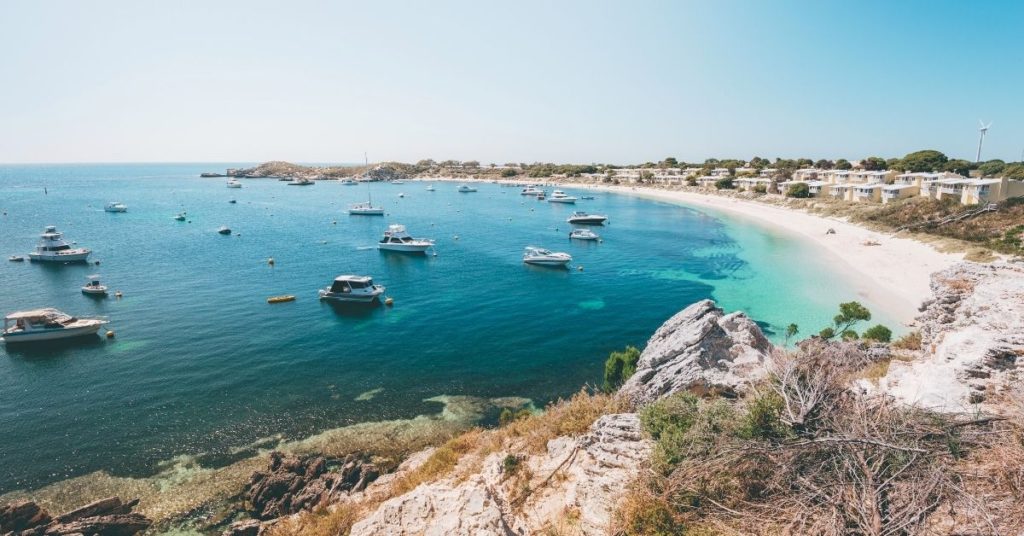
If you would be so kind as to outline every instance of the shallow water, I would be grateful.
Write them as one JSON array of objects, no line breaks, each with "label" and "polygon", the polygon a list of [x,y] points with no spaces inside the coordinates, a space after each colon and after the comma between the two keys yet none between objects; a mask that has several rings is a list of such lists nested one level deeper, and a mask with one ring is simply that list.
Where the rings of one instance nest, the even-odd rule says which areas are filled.
[{"label": "shallow water", "polygon": [[[517,189],[483,183],[477,193],[456,193],[456,183],[437,183],[433,193],[422,183],[346,186],[330,182],[295,188],[274,180],[245,180],[243,189],[226,189],[223,179],[199,179],[197,174],[228,165],[132,165],[1,166],[0,175],[0,256],[28,253],[45,225],[54,224],[70,239],[92,249],[101,266],[0,263],[0,312],[51,306],[79,316],[106,315],[117,337],[33,348],[0,348],[0,492],[35,487],[99,470],[125,476],[153,474],[163,462],[184,454],[227,453],[266,437],[300,438],[350,423],[403,418],[439,411],[440,405],[424,400],[438,395],[523,396],[542,404],[600,380],[605,355],[627,344],[641,345],[665,319],[697,299],[714,298],[727,310],[745,310],[775,338],[792,321],[809,333],[827,324],[839,302],[858,298],[825,267],[808,245],[767,229],[664,203],[603,193],[572,207],[519,197]],[[339,308],[317,301],[316,290],[341,273],[368,274],[387,287],[395,307]],[[388,223],[404,223],[414,235],[437,239],[436,257],[377,252],[374,244]],[[601,243],[569,242],[566,218],[574,208],[610,215]],[[566,251],[575,257],[570,271],[522,265],[522,248],[528,244]],[[95,300],[78,292],[87,275],[95,273],[125,297]],[[389,210],[386,217],[351,217],[343,209],[370,196]],[[127,214],[103,213],[102,205],[114,199],[130,205]],[[296,302],[267,305],[267,296],[295,293]],[[220,225],[227,225],[241,236],[218,235]],[[171,219],[184,209],[190,223]]]}]

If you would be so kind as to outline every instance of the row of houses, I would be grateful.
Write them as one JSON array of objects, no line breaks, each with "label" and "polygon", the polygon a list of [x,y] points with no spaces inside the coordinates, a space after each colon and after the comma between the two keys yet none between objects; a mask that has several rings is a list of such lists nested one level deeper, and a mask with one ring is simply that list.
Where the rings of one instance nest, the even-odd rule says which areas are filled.
[{"label": "row of houses", "polygon": [[[895,171],[821,170],[809,168],[795,171],[790,180],[778,184],[781,193],[785,193],[793,185],[806,184],[811,197],[828,197],[853,202],[868,202],[885,203],[917,196],[927,197],[940,200],[953,199],[964,205],[999,202],[1014,197],[1024,196],[1024,182],[1005,178],[968,178],[951,172],[931,173],[900,173]],[[766,176],[736,178],[732,182],[737,190],[753,191],[760,186],[767,190],[771,188],[772,180]],[[707,175],[697,179],[698,186],[712,188],[721,177]]]}]

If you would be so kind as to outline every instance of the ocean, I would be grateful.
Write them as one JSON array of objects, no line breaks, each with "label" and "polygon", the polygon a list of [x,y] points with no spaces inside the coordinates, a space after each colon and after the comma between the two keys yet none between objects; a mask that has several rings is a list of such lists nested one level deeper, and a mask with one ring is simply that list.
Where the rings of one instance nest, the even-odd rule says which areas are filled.
[{"label": "ocean", "polygon": [[[565,206],[520,196],[519,189],[479,183],[477,193],[457,193],[457,183],[437,182],[432,193],[424,182],[346,186],[331,181],[299,188],[271,179],[243,180],[243,189],[227,189],[223,178],[198,178],[199,173],[243,164],[0,165],[0,313],[50,306],[78,316],[106,316],[116,336],[35,347],[0,347],[0,493],[38,487],[98,471],[120,476],[146,476],[177,456],[204,454],[208,464],[264,437],[296,439],[349,424],[437,413],[442,407],[428,399],[442,395],[529,398],[538,407],[590,385],[599,385],[606,355],[627,345],[641,346],[660,324],[693,301],[712,297],[727,311],[744,310],[778,342],[786,325],[796,323],[806,335],[828,325],[840,302],[857,298],[807,244],[775,230],[696,209],[620,195],[567,189],[571,195],[593,195],[596,199]],[[318,300],[317,292],[339,274],[370,274],[394,300],[393,307],[336,307]],[[97,265],[56,265],[7,262],[6,256],[31,252],[45,225],[56,225],[66,238],[92,250]],[[412,235],[436,239],[435,254],[415,256],[377,251],[374,244],[391,223],[405,224]],[[574,209],[609,215],[598,242],[569,241],[566,218]],[[523,247],[531,245],[571,253],[571,269],[534,268],[521,263]],[[99,300],[83,295],[79,289],[93,273],[124,297]],[[385,217],[348,216],[346,206],[370,198],[388,209]],[[295,302],[268,305],[267,296],[296,294]],[[127,203],[127,213],[103,212],[109,200]],[[216,233],[223,224],[235,231],[229,237]],[[186,210],[185,223],[172,217]]]}]

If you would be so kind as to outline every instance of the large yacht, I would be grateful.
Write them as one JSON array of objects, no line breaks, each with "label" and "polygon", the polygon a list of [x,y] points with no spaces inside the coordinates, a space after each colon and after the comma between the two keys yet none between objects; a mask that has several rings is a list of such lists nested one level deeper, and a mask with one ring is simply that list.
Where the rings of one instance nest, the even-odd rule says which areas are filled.
[{"label": "large yacht", "polygon": [[31,261],[58,262],[85,262],[90,254],[91,250],[84,248],[74,248],[64,240],[62,233],[58,232],[55,226],[46,226],[44,233],[40,235],[41,239],[34,252],[29,253],[28,256]]},{"label": "large yacht", "polygon": [[568,253],[560,252],[553,252],[549,250],[530,246],[525,248],[523,259],[524,263],[537,265],[550,266],[564,266],[572,261],[572,257]]},{"label": "large yacht", "polygon": [[579,224],[602,225],[608,219],[607,216],[587,213],[582,211],[575,211],[567,220],[567,222],[573,224]]},{"label": "large yacht", "polygon": [[105,212],[112,212],[121,213],[126,212],[128,208],[127,205],[121,202],[114,201],[106,204],[104,208]]},{"label": "large yacht", "polygon": [[106,321],[99,319],[82,319],[73,317],[56,309],[48,308],[35,310],[11,313],[5,317],[2,338],[7,343],[35,342],[69,338],[95,334]]},{"label": "large yacht", "polygon": [[383,250],[406,252],[424,252],[435,244],[433,240],[418,238],[414,238],[408,234],[404,225],[396,225],[391,225],[384,233],[383,237],[378,243],[378,249]]},{"label": "large yacht", "polygon": [[567,195],[563,191],[559,190],[555,190],[547,200],[551,203],[558,203],[573,204],[576,202],[577,198]]},{"label": "large yacht", "polygon": [[348,275],[342,275],[335,278],[332,285],[319,291],[319,299],[346,302],[370,303],[379,298],[386,291],[384,286],[374,284],[372,278],[368,276]]}]

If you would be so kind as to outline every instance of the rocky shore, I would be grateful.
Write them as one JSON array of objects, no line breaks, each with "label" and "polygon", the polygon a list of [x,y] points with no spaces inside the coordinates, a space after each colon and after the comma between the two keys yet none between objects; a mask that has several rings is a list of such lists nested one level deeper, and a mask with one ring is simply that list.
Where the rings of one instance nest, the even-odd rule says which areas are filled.
[{"label": "rocky shore", "polygon": [[119,497],[110,497],[86,505],[66,513],[53,517],[33,501],[23,501],[0,507],[0,534],[10,536],[132,536],[148,529],[153,524],[147,517],[131,511],[139,504],[138,498],[124,503]]}]

